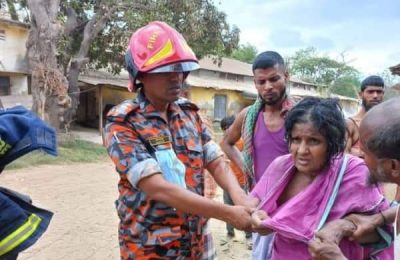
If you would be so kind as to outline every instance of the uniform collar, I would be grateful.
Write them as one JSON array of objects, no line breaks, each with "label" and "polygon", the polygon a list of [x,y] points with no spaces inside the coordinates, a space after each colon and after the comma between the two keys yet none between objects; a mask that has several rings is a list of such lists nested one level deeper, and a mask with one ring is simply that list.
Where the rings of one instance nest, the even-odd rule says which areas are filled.
[{"label": "uniform collar", "polygon": [[[150,102],[144,94],[142,90],[140,90],[137,97],[137,101],[139,105],[140,110],[144,113],[146,118],[155,117],[160,117],[161,119],[161,114]],[[178,114],[180,114],[182,111],[178,104],[175,102],[173,102],[169,104],[168,109],[168,116],[171,118]]]}]

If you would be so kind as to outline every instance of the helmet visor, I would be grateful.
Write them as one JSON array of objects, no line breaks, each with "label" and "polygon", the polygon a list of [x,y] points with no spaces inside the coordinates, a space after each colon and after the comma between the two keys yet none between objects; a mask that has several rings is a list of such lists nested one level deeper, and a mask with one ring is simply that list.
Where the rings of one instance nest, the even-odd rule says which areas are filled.
[{"label": "helmet visor", "polygon": [[154,69],[146,73],[157,73],[176,72],[189,72],[200,68],[199,64],[196,62],[190,61],[187,61],[183,62],[175,63],[171,64],[162,66]]}]

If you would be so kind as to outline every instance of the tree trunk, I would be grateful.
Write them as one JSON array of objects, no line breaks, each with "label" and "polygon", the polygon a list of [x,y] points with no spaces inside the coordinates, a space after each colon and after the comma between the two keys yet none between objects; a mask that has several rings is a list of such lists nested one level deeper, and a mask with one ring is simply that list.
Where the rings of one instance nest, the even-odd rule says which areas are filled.
[{"label": "tree trunk", "polygon": [[99,8],[99,13],[95,14],[87,23],[84,28],[82,43],[81,41],[79,52],[72,58],[68,72],[68,78],[69,86],[68,91],[71,102],[71,106],[65,111],[64,116],[65,120],[64,122],[65,128],[68,128],[71,123],[75,120],[75,116],[79,105],[79,94],[80,90],[78,84],[79,75],[81,70],[89,61],[88,55],[90,46],[93,41],[104,28],[106,24],[110,17],[116,9],[118,5],[117,1],[113,6],[103,5],[102,8]]},{"label": "tree trunk", "polygon": [[64,75],[58,68],[56,54],[56,47],[61,27],[57,24],[56,19],[59,6],[59,0],[29,0],[27,1],[31,15],[31,27],[27,42],[27,47],[28,59],[32,74],[32,87],[33,105],[32,109],[40,117],[47,122],[57,130],[60,130],[60,120],[63,120],[60,116],[60,108],[59,103],[64,103],[67,96],[67,81]]}]

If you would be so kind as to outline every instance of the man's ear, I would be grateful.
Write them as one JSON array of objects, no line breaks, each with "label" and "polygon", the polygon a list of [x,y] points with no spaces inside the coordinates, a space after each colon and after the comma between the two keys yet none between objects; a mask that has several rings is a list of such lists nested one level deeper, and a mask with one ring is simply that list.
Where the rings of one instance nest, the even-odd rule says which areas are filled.
[{"label": "man's ear", "polygon": [[289,81],[290,77],[288,70],[285,70],[284,74],[285,80],[285,81]]},{"label": "man's ear", "polygon": [[390,159],[391,163],[391,175],[394,179],[399,181],[400,183],[400,160],[396,159]]}]

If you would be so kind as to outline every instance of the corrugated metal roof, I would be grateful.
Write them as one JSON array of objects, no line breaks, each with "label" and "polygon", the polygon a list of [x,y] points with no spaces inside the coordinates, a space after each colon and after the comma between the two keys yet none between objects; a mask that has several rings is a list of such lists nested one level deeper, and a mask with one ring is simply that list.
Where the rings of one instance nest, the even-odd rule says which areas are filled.
[{"label": "corrugated metal roof", "polygon": [[186,78],[186,83],[190,85],[191,86],[207,88],[212,88],[216,89],[227,90],[244,91],[257,92],[254,86],[253,82],[238,82],[210,77],[206,78],[193,75],[189,75],[187,79]]},{"label": "corrugated metal roof", "polygon": [[390,88],[400,91],[400,83],[394,85]]},{"label": "corrugated metal roof", "polygon": [[397,75],[399,75],[400,77],[400,64],[393,66],[389,68],[392,73],[392,74]]},{"label": "corrugated metal roof", "polygon": [[9,24],[9,25],[13,25],[27,29],[31,28],[29,23],[25,23],[9,19],[4,18],[0,18],[0,23]]},{"label": "corrugated metal roof", "polygon": [[[246,92],[249,94],[257,95],[257,91],[255,87],[253,82],[248,81],[242,82],[237,82],[230,80],[208,77],[207,78],[194,75],[190,74],[186,81],[187,84],[194,87],[211,88],[221,90],[230,90],[242,92]],[[79,81],[89,84],[97,86],[98,85],[111,85],[119,87],[126,88],[128,84],[128,78],[123,76],[114,76],[107,74],[103,72],[91,72],[80,76]],[[290,95],[305,96],[319,96],[319,93],[311,90],[307,90],[301,89],[294,87],[289,87],[288,91]],[[291,79],[292,82],[298,83],[300,82],[294,81]]]},{"label": "corrugated metal roof", "polygon": [[349,97],[336,94],[331,94],[330,97],[335,97],[341,100],[346,100],[356,102],[358,103],[359,101],[358,99]]},{"label": "corrugated metal roof", "polygon": [[251,64],[246,63],[236,60],[228,58],[222,58],[222,62],[219,67],[218,62],[215,62],[215,58],[211,56],[206,56],[199,61],[200,68],[212,71],[216,71],[235,74],[240,75],[249,76],[253,76],[252,68]]},{"label": "corrugated metal roof", "polygon": [[94,76],[79,76],[79,81],[85,83],[97,86],[100,85],[111,85],[123,88],[127,88],[128,84],[128,79],[108,79],[98,78]]}]

